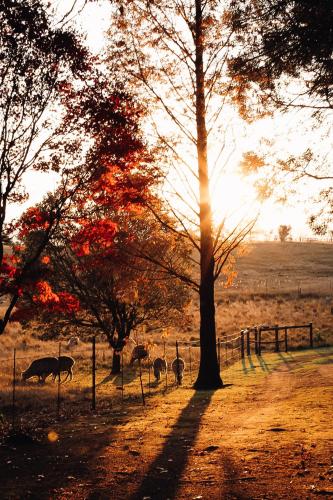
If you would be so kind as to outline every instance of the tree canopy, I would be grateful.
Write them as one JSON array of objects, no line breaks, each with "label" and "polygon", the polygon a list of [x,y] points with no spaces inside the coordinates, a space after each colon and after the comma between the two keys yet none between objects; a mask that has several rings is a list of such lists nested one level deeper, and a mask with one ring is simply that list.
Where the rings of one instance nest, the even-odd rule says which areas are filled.
[{"label": "tree canopy", "polygon": [[[268,103],[279,106],[287,106],[312,107],[319,110],[332,109],[333,101],[333,12],[330,0],[253,0],[248,0],[244,2],[232,1],[230,13],[231,24],[237,35],[237,44],[234,56],[230,60],[230,73],[237,78],[238,98],[250,114],[249,106],[253,106],[253,100],[246,102],[250,94],[254,99],[254,94],[260,89],[261,102],[266,108]],[[293,87],[289,95],[287,91],[290,78],[299,80],[299,89]]]}]

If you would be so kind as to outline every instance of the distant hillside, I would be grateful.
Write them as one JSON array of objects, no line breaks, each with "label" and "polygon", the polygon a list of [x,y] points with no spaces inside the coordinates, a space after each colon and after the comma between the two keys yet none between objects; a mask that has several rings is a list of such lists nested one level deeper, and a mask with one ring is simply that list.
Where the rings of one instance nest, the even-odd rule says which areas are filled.
[{"label": "distant hillside", "polygon": [[249,253],[238,260],[237,265],[238,276],[242,279],[246,278],[251,279],[262,279],[276,277],[292,277],[295,279],[305,279],[327,277],[333,278],[333,244],[323,243],[308,243],[288,242],[284,243],[276,242],[261,242],[249,245]]}]

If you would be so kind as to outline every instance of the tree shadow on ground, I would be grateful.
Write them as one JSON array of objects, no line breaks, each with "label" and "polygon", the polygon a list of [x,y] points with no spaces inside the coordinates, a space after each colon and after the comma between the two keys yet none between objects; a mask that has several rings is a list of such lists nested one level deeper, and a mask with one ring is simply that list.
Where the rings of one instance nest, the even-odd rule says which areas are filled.
[{"label": "tree shadow on ground", "polygon": [[207,391],[203,392],[197,392],[192,396],[187,405],[181,412],[178,419],[174,425],[171,433],[167,438],[162,450],[158,455],[151,465],[138,489],[130,496],[130,500],[141,500],[145,497],[151,498],[152,500],[175,499],[180,480],[187,464],[190,450],[192,448],[199,431],[201,420],[211,401],[214,391]]},{"label": "tree shadow on ground", "polygon": [[221,462],[223,474],[220,481],[221,487],[220,495],[219,499],[229,500],[227,499],[247,500],[251,497],[247,490],[247,485],[240,481],[240,478],[245,479],[252,479],[250,478],[245,478],[241,471],[238,463],[232,458],[230,453],[224,452],[221,457]]}]

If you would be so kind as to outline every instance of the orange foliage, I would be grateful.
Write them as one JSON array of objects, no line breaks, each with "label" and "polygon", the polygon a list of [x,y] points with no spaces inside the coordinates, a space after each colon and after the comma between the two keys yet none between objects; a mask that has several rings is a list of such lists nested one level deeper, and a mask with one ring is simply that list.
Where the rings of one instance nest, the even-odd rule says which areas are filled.
[{"label": "orange foliage", "polygon": [[39,281],[36,285],[36,289],[37,293],[33,296],[33,300],[36,305],[39,305],[48,310],[48,312],[70,314],[75,312],[79,310],[80,304],[77,298],[67,292],[63,292],[55,293],[47,282],[43,281]]}]

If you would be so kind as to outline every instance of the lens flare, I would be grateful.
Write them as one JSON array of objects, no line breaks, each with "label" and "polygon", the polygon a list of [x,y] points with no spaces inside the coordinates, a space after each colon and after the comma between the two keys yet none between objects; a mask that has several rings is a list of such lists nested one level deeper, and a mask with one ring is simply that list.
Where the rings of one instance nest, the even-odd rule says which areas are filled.
[{"label": "lens flare", "polygon": [[49,441],[52,442],[52,443],[57,441],[59,437],[57,433],[54,431],[50,431],[47,436]]}]

